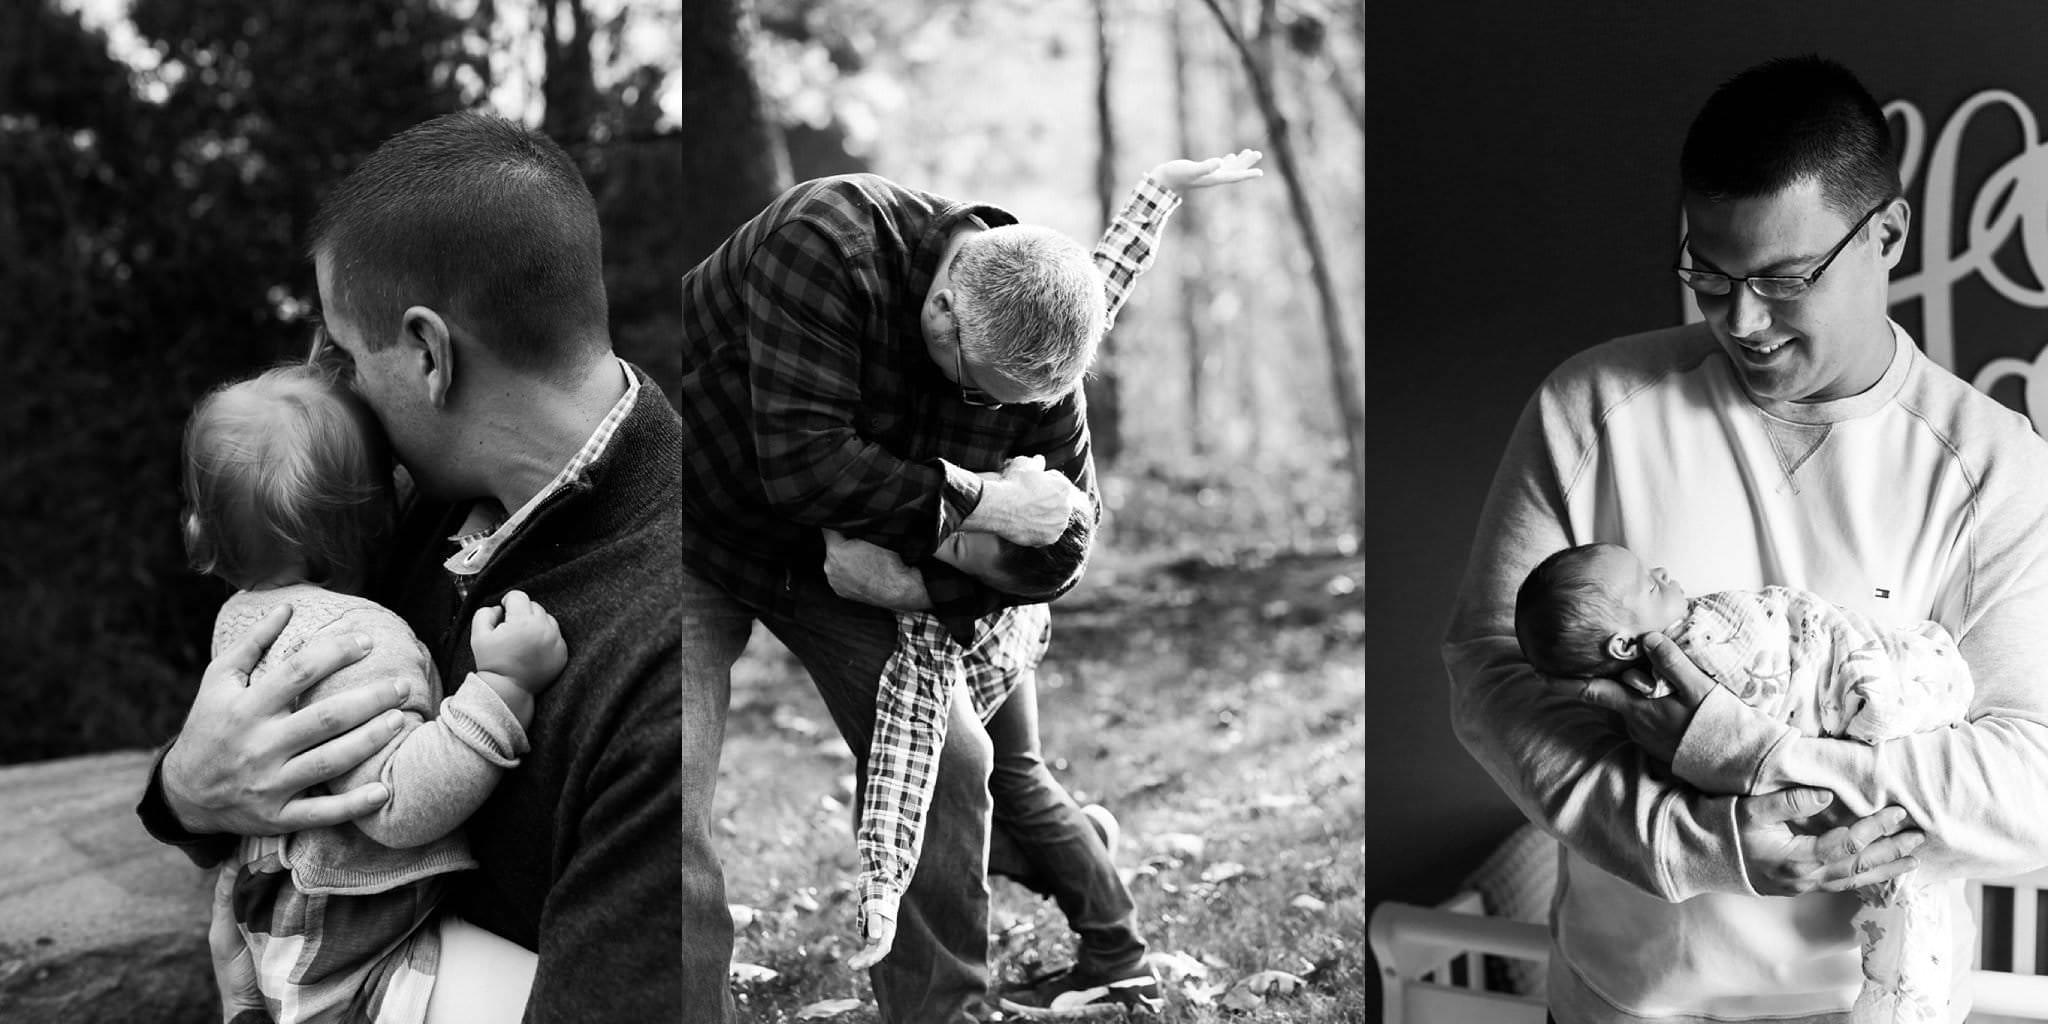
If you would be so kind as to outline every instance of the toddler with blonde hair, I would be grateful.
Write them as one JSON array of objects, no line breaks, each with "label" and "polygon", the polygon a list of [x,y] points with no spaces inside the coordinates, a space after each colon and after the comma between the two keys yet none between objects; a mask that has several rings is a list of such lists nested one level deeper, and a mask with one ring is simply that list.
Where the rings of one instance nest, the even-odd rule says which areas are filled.
[{"label": "toddler with blonde hair", "polygon": [[369,643],[367,655],[312,687],[300,703],[358,686],[394,686],[404,693],[403,725],[382,749],[328,785],[337,792],[380,781],[391,795],[379,810],[348,824],[243,839],[217,877],[211,939],[226,1017],[232,1021],[312,1022],[370,1020],[416,1024],[424,1019],[441,952],[434,916],[444,875],[476,866],[458,830],[524,752],[535,699],[566,665],[566,647],[554,618],[516,589],[473,617],[470,636],[477,668],[445,702],[433,659],[399,615],[361,596],[398,511],[392,460],[378,422],[362,400],[318,366],[292,364],[222,387],[197,403],[183,436],[184,539],[193,567],[235,587],[217,615],[211,645],[215,657],[281,605],[291,606],[291,619],[251,675],[257,677],[320,635],[353,634]]}]

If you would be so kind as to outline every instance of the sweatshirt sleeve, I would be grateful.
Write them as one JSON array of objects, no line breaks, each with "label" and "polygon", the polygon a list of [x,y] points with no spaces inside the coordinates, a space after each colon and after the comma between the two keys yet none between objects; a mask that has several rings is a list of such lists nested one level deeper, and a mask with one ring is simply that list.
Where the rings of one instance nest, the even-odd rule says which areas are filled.
[{"label": "sweatshirt sleeve", "polygon": [[1454,729],[1462,743],[1524,814],[1580,857],[1645,892],[1673,902],[1710,892],[1753,894],[1744,873],[1734,821],[1734,797],[1708,795],[1667,777],[1609,714],[1580,701],[1569,684],[1544,680],[1523,658],[1514,634],[1513,610],[1517,588],[1538,561],[1562,547],[1598,539],[1575,528],[1567,509],[1572,487],[1591,475],[1599,416],[1587,360],[1583,356],[1554,374],[1523,411],[1493,481],[1443,646]]},{"label": "sweatshirt sleeve", "polygon": [[1966,724],[1912,734],[1877,744],[1780,734],[1772,741],[1761,726],[1729,708],[1728,734],[1752,745],[1758,786],[1771,789],[1802,785],[1828,789],[1860,816],[1890,805],[1902,807],[1928,840],[1915,855],[1930,879],[2000,877],[2039,868],[2048,848],[2048,678],[2048,503],[2048,451],[2031,433],[1998,450],[1999,463],[1984,468],[1972,502],[1967,564],[1953,584],[1955,614],[1947,623],[1977,684]]},{"label": "sweatshirt sleeve", "polygon": [[371,654],[361,662],[348,666],[315,687],[314,697],[362,685],[400,683],[409,691],[401,710],[406,719],[399,733],[376,753],[330,784],[337,793],[375,780],[385,783],[392,796],[382,807],[354,822],[365,835],[392,848],[410,848],[430,842],[455,830],[487,799],[507,768],[514,767],[527,749],[527,736],[514,715],[488,686],[472,674],[454,696],[441,703],[437,718],[426,715],[440,695],[431,661],[400,620],[380,609],[375,612],[351,611],[329,628],[368,631],[377,640]]}]

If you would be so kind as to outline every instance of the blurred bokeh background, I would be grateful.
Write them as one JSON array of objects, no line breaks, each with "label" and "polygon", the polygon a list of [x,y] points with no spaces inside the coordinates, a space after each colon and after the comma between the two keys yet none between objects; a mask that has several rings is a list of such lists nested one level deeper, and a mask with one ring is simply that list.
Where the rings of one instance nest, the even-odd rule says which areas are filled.
[{"label": "blurred bokeh background", "polygon": [[578,159],[602,208],[615,345],[665,382],[676,379],[676,279],[730,230],[793,180],[864,169],[952,196],[987,200],[1086,240],[1100,232],[1107,208],[1148,168],[1171,157],[1264,149],[1264,180],[1194,197],[1173,220],[1160,261],[1122,317],[1090,389],[1114,549],[1229,560],[1249,551],[1357,551],[1362,514],[1363,4],[1354,0],[742,0],[23,0],[0,5],[0,622],[11,707],[0,719],[0,763],[160,743],[175,730],[199,677],[221,585],[187,571],[177,537],[177,439],[190,404],[213,384],[303,351],[314,293],[303,233],[320,196],[386,136],[445,110],[487,108],[543,128]]}]

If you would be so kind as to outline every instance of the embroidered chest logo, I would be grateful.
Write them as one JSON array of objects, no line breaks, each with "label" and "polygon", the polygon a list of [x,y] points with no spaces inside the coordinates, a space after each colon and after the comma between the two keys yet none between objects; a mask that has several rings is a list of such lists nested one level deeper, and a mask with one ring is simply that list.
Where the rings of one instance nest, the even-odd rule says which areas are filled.
[{"label": "embroidered chest logo", "polygon": [[1891,595],[1890,589],[1881,587],[1879,588],[1874,588],[1874,597],[1880,599],[1888,599]]}]

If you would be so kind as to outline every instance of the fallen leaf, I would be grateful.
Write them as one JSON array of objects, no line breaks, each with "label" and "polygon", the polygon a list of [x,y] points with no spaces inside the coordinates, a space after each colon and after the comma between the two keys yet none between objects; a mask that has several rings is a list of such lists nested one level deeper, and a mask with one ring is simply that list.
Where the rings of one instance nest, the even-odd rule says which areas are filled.
[{"label": "fallen leaf", "polygon": [[1221,883],[1244,875],[1248,872],[1244,865],[1234,862],[1225,861],[1216,863],[1204,869],[1200,876],[1202,881],[1212,883]]},{"label": "fallen leaf", "polygon": [[1311,913],[1318,913],[1327,909],[1327,903],[1313,895],[1304,893],[1296,896],[1290,903],[1291,908]]},{"label": "fallen leaf", "polygon": [[1146,961],[1161,978],[1169,982],[1181,981],[1186,979],[1207,977],[1208,968],[1201,962],[1181,951],[1152,952],[1146,956]]},{"label": "fallen leaf", "polygon": [[819,1020],[832,1018],[860,1008],[864,1005],[861,1000],[850,998],[840,998],[820,1001],[808,1005],[799,1010],[796,1016],[797,1020]]},{"label": "fallen leaf", "polygon": [[1199,836],[1187,833],[1162,833],[1154,837],[1151,846],[1164,855],[1189,859],[1200,859],[1206,846],[1206,840]]},{"label": "fallen leaf", "polygon": [[759,965],[734,961],[729,968],[729,975],[732,981],[742,984],[759,984],[771,981],[779,976],[779,972]]},{"label": "fallen leaf", "polygon": [[1238,981],[1237,985],[1249,991],[1268,998],[1287,997],[1297,995],[1307,983],[1304,979],[1289,972],[1277,970],[1263,970]]},{"label": "fallen leaf", "polygon": [[1218,996],[1225,991],[1225,986],[1190,980],[1181,985],[1181,992],[1191,1005],[1206,1006],[1215,1003]]},{"label": "fallen leaf", "polygon": [[1248,1011],[1256,1008],[1263,1004],[1265,998],[1240,987],[1232,986],[1222,995],[1221,1004],[1226,1009],[1237,1011]]},{"label": "fallen leaf", "polygon": [[789,903],[792,909],[805,913],[816,913],[821,907],[810,887],[797,890],[790,898]]},{"label": "fallen leaf", "polygon": [[728,909],[733,921],[734,932],[742,931],[749,927],[759,919],[760,915],[756,909],[745,905],[730,904]]}]

